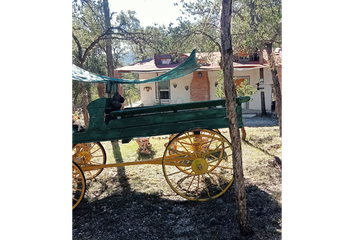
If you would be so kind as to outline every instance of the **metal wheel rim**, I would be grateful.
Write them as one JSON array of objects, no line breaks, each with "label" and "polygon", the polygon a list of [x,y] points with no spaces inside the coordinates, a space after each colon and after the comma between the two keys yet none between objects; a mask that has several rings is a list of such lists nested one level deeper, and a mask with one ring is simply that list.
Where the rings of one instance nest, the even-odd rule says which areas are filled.
[{"label": "metal wheel rim", "polygon": [[80,168],[75,162],[72,162],[72,171],[73,169],[72,176],[72,185],[73,183],[72,192],[72,198],[73,204],[72,209],[76,208],[79,204],[83,198],[85,193],[86,187],[86,182],[85,177],[82,170]]}]

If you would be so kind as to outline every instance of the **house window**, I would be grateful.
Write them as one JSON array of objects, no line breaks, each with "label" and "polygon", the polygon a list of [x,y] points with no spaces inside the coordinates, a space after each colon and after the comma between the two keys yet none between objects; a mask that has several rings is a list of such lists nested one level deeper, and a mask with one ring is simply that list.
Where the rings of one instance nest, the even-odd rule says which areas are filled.
[{"label": "house window", "polygon": [[162,58],[161,61],[163,65],[166,65],[170,64],[171,60],[170,58]]},{"label": "house window", "polygon": [[240,56],[239,59],[239,61],[249,61],[249,56]]},{"label": "house window", "polygon": [[[155,83],[156,85],[156,99],[159,100],[159,96],[161,98],[162,102],[170,102],[168,101],[170,98],[170,81],[164,81]],[[164,100],[166,101],[163,101]]]}]

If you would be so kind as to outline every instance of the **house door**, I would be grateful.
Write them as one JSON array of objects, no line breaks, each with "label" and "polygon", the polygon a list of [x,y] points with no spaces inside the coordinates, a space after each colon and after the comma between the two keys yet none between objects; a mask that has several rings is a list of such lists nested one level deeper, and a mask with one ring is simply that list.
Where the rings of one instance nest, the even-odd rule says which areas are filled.
[{"label": "house door", "polygon": [[[240,86],[242,82],[245,82],[245,80],[248,85],[250,84],[250,77],[237,77],[235,81],[234,79],[235,86],[236,88]],[[249,109],[249,102],[246,102],[245,107],[245,109]]]}]

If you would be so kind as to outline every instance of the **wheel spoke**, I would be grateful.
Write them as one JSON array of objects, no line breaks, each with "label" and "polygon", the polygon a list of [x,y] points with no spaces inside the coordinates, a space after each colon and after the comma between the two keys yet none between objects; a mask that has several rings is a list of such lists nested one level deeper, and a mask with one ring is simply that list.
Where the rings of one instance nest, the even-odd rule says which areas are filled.
[{"label": "wheel spoke", "polygon": [[229,183],[230,183],[232,179],[230,180],[225,179],[225,178],[213,172],[209,172],[212,174],[225,181]]},{"label": "wheel spoke", "polygon": [[220,160],[221,159],[214,159],[209,161],[208,160],[209,166],[212,162],[213,163]]},{"label": "wheel spoke", "polygon": [[216,182],[215,183],[219,188],[221,191],[225,191],[224,190],[220,185],[218,182],[219,181],[214,180],[210,174],[209,172],[206,173],[209,175],[210,179],[213,179],[211,180]]},{"label": "wheel spoke", "polygon": [[[187,141],[184,140],[186,139],[178,139],[177,141],[181,143],[182,144],[184,144],[190,146],[193,144],[187,142]],[[188,138],[189,140],[189,137],[183,137],[187,139]]]},{"label": "wheel spoke", "polygon": [[198,191],[199,189],[200,175],[198,175],[197,187],[196,198],[197,200],[199,197]]},{"label": "wheel spoke", "polygon": [[209,198],[211,198],[210,195],[209,191],[205,178],[204,174],[202,175],[204,180],[204,184],[206,188],[207,193]]},{"label": "wheel spoke", "polygon": [[234,170],[232,169],[234,168],[221,166],[219,165],[214,166],[217,167],[227,169]]},{"label": "wheel spoke", "polygon": [[214,140],[215,133],[214,133],[211,140],[210,140],[208,148],[209,149],[211,144]]},{"label": "wheel spoke", "polygon": [[[213,157],[215,160],[212,160],[215,161],[216,160],[217,161],[220,159],[214,156],[215,155],[210,154],[209,156]],[[209,163],[211,162],[210,160]]]},{"label": "wheel spoke", "polygon": [[185,158],[186,155],[188,155],[188,152],[184,152],[174,149],[170,151],[173,153],[175,153],[179,155],[180,157]]},{"label": "wheel spoke", "polygon": [[[183,173],[183,171],[178,171],[173,173],[167,174],[167,176],[171,176],[178,173]],[[191,170],[192,169],[190,166],[189,168],[184,170],[184,171]]]},{"label": "wheel spoke", "polygon": [[[193,146],[193,142],[189,134],[189,131],[187,134],[192,146]],[[194,154],[196,158],[198,157],[196,151],[194,151]]]},{"label": "wheel spoke", "polygon": [[[186,150],[186,154],[187,153],[191,150],[189,150],[183,145],[186,143],[183,143],[179,141],[178,141],[182,147]],[[177,146],[177,143],[176,144]],[[190,145],[189,144],[189,146],[190,146]]]},{"label": "wheel spoke", "polygon": [[82,183],[82,181],[81,181],[76,181],[78,182],[74,182],[71,184]]},{"label": "wheel spoke", "polygon": [[186,177],[182,178],[183,179],[179,181],[181,182],[175,186],[177,187],[181,187],[180,186],[187,178],[192,177],[192,175],[187,175]]},{"label": "wheel spoke", "polygon": [[194,175],[192,180],[189,185],[187,189],[187,193],[188,192],[191,186],[193,181],[194,181],[196,175]]}]

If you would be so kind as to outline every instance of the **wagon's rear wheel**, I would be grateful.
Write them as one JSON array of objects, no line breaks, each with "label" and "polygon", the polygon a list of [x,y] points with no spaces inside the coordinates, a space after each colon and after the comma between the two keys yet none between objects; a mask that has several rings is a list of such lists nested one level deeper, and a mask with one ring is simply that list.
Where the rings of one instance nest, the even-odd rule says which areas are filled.
[{"label": "wagon's rear wheel", "polygon": [[[97,142],[94,142],[90,143],[82,143],[76,144],[73,146],[72,153],[72,160],[76,163],[81,167],[96,165],[104,165],[106,162],[106,153],[101,143]],[[103,168],[99,169],[97,169],[86,171],[84,171],[84,172],[86,179],[91,179],[99,175],[103,170]]]},{"label": "wagon's rear wheel", "polygon": [[85,177],[82,170],[80,168],[75,162],[72,162],[72,186],[73,184],[72,191],[72,209],[74,209],[81,201],[82,200],[85,193],[86,187],[86,182]]},{"label": "wagon's rear wheel", "polygon": [[206,129],[194,129],[180,134],[176,136],[170,141],[165,150],[162,162],[164,175],[169,185],[176,193],[185,198],[196,201],[204,201],[216,198],[222,195],[232,185],[233,181],[232,150],[230,142],[217,131]]}]

